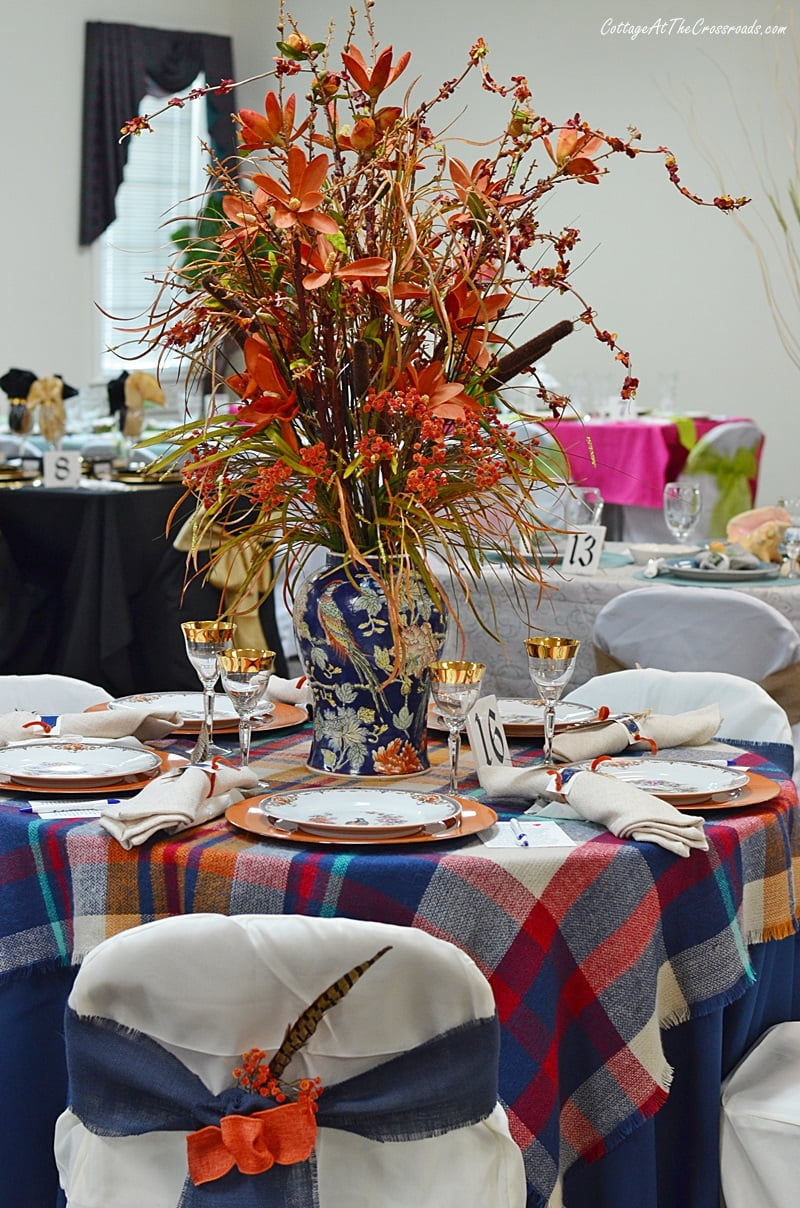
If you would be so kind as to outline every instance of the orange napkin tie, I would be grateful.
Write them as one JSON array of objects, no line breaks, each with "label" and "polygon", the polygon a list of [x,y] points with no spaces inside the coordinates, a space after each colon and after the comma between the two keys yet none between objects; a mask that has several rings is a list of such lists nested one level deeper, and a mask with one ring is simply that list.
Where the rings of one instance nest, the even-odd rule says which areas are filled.
[{"label": "orange napkin tie", "polygon": [[186,1136],[189,1174],[195,1186],[221,1178],[235,1166],[243,1174],[256,1175],[270,1169],[274,1164],[289,1165],[307,1160],[314,1149],[317,1127],[313,1109],[307,1103],[293,1102],[248,1115],[233,1114],[221,1118],[219,1126],[210,1125]]}]

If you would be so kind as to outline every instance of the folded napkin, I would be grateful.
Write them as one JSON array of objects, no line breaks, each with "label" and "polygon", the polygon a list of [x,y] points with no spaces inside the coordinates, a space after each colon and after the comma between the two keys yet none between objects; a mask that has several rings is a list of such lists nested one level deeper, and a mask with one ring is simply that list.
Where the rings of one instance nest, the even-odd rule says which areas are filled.
[{"label": "folded napkin", "polygon": [[37,713],[19,710],[0,716],[0,745],[48,735],[52,737],[79,735],[84,738],[97,738],[116,739],[132,737],[145,742],[165,737],[181,724],[179,713],[142,707],[79,713],[66,713],[59,716],[54,725],[48,727]]},{"label": "folded napkin", "polygon": [[312,698],[311,689],[306,677],[302,676],[298,679],[287,679],[273,674],[269,679],[266,694],[268,699],[275,701],[302,706],[310,706]]},{"label": "folded napkin", "polygon": [[708,570],[717,569],[721,570],[732,569],[755,569],[760,566],[761,560],[741,544],[737,542],[728,543],[714,542],[696,558],[696,563],[699,568]]},{"label": "folded napkin", "polygon": [[601,755],[612,755],[627,750],[629,746],[636,748],[645,745],[655,749],[702,745],[708,742],[717,732],[722,721],[718,705],[714,704],[677,715],[662,715],[648,712],[644,717],[609,718],[606,724],[590,728],[563,731],[555,736],[553,750],[554,759],[569,763],[594,759]]},{"label": "folded napkin", "polygon": [[229,805],[243,798],[242,789],[252,789],[259,780],[253,770],[221,765],[190,765],[175,772],[168,772],[147,784],[139,793],[125,801],[107,803],[99,820],[101,826],[127,850],[143,843],[160,831],[172,834],[208,821],[222,813]]},{"label": "folded napkin", "polygon": [[515,796],[531,799],[541,796],[566,799],[567,804],[559,806],[558,817],[578,818],[605,826],[612,833],[623,839],[652,842],[682,857],[688,857],[693,849],[708,850],[701,817],[680,812],[671,805],[630,784],[586,769],[570,767],[559,770],[558,775],[546,768],[525,769],[499,765],[478,767],[480,784],[492,796]]}]

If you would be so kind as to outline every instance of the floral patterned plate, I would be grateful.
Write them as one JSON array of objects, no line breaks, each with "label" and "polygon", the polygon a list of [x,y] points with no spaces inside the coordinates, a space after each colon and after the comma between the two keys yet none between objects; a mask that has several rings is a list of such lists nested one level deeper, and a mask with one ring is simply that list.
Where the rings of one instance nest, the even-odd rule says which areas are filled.
[{"label": "floral patterned plate", "polygon": [[[497,717],[509,737],[542,737],[544,733],[544,705],[543,701],[512,698],[498,698],[496,707]],[[587,725],[597,719],[597,708],[574,702],[556,702],[556,732]],[[428,726],[430,730],[446,732],[447,725],[432,704],[428,717]]]},{"label": "floral patterned plate", "polygon": [[[140,693],[115,699],[108,702],[108,708],[113,709],[138,708],[149,706],[168,712],[178,712],[184,723],[193,723],[199,726],[202,721],[204,708],[202,692],[169,691],[163,692]],[[225,694],[216,692],[214,702],[214,724],[230,722],[238,725],[238,717],[233,706]]]},{"label": "floral patterned plate", "polygon": [[[142,693],[116,699],[98,706],[91,706],[88,711],[99,711],[109,708],[135,708],[146,706],[165,711],[179,713],[181,721],[177,734],[189,735],[198,734],[201,727],[203,714],[202,692],[164,692]],[[254,731],[277,730],[297,725],[308,720],[308,713],[304,707],[265,700],[263,709],[254,720]],[[215,695],[214,718],[214,731],[217,735],[237,733],[238,728],[238,716],[226,695],[219,693]]]},{"label": "floral patterned plate", "polygon": [[286,793],[273,793],[262,799],[261,808],[273,826],[279,829],[302,830],[312,834],[356,835],[385,838],[409,835],[429,827],[441,829],[459,816],[462,807],[457,799],[433,792],[416,792],[391,789],[345,788],[339,789],[312,789]]},{"label": "floral patterned plate", "polygon": [[693,801],[701,802],[715,796],[737,793],[748,784],[748,774],[740,769],[697,762],[665,760],[645,756],[638,758],[614,758],[603,760],[594,768],[598,774],[624,781],[652,795],[674,804],[687,804]]},{"label": "floral patterned plate", "polygon": [[350,848],[382,846],[427,844],[462,838],[486,831],[498,821],[496,813],[479,801],[465,798],[460,801],[461,813],[432,832],[426,827],[405,835],[376,835],[348,832],[314,835],[301,829],[285,829],[292,824],[282,824],[282,828],[276,827],[262,808],[263,796],[243,799],[227,808],[225,818],[232,826],[258,838],[312,845]]},{"label": "floral patterned plate", "polygon": [[110,743],[99,740],[64,739],[40,740],[12,744],[0,751],[0,778],[21,785],[50,785],[66,783],[79,786],[117,782],[126,777],[150,776],[161,766],[160,753],[137,744]]}]

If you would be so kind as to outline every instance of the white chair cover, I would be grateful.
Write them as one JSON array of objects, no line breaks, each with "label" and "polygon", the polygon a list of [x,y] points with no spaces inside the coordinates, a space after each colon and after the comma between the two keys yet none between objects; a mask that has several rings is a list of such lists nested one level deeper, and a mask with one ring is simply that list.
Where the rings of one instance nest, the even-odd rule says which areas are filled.
[{"label": "white chair cover", "polygon": [[12,459],[24,457],[41,458],[43,452],[31,441],[27,440],[20,436],[2,434],[0,438],[0,459]]},{"label": "white chair cover", "polygon": [[[186,915],[136,927],[102,943],[89,954],[79,972],[69,1002],[80,1016],[99,1016],[146,1033],[177,1056],[215,1095],[233,1083],[231,1071],[254,1045],[271,1053],[281,1044],[287,1025],[331,983],[389,943],[393,949],[371,968],[342,1001],[325,1014],[316,1032],[289,1064],[288,1079],[318,1075],[326,1086],[348,1079],[455,1027],[494,1016],[494,1003],[489,985],[469,958],[457,948],[416,929],[346,919],[269,916]],[[418,1208],[424,1204],[443,1208],[522,1208],[527,1197],[522,1155],[510,1136],[504,1110],[498,1105],[485,1121],[433,1137],[408,1142],[375,1142],[345,1131],[320,1127],[316,1149],[320,1208]],[[185,1133],[168,1131],[121,1137],[93,1136],[69,1109],[60,1117],[56,1130],[56,1159],[71,1208],[176,1208],[187,1171]]]},{"label": "white chair cover", "polygon": [[800,676],[800,635],[790,621],[765,601],[734,590],[658,585],[622,594],[605,604],[596,617],[593,636],[595,647],[627,667],[657,667],[672,671],[689,671],[699,667],[706,671],[722,671],[761,683],[784,669],[794,669],[786,676],[765,685],[793,722],[791,737],[795,750],[794,781],[800,786],[800,723],[797,719],[798,680]]},{"label": "white chair cover", "polygon": [[[701,541],[711,538],[725,538],[724,525],[712,523],[712,514],[720,494],[719,483],[713,474],[702,472],[692,473],[691,466],[696,461],[700,466],[711,456],[727,459],[732,459],[739,450],[750,450],[757,451],[764,439],[762,431],[750,421],[734,421],[716,426],[700,438],[690,453],[687,466],[679,477],[680,482],[695,483],[700,487],[702,498],[700,517],[691,539]],[[726,519],[752,505],[752,497],[747,505],[745,484],[742,483],[740,506],[736,506]]]},{"label": "white chair cover", "polygon": [[791,744],[791,730],[785,712],[759,685],[741,677],[721,672],[676,672],[654,668],[626,670],[592,678],[563,698],[598,707],[606,704],[613,711],[633,711],[649,708],[665,713],[680,713],[712,703],[719,703],[722,718],[717,736],[745,742]]},{"label": "white chair cover", "polygon": [[119,453],[119,436],[110,433],[106,435],[99,435],[85,441],[81,449],[81,455],[86,460],[96,459],[101,460],[113,460]]},{"label": "white chair cover", "polygon": [[598,612],[594,627],[594,644],[628,667],[657,667],[673,671],[723,671],[760,682],[772,673],[800,661],[800,635],[788,619],[763,600],[726,588],[655,585],[623,593],[607,602]]},{"label": "white chair cover", "polygon": [[92,705],[107,702],[113,698],[105,689],[90,682],[71,677],[51,674],[17,675],[0,676],[0,713],[10,712],[16,709],[30,710],[48,716],[69,712],[82,711]]},{"label": "white chair cover", "polygon": [[727,1208],[796,1208],[799,1199],[798,1182],[800,1147],[800,1022],[780,1023],[764,1033],[723,1084],[721,1128],[721,1170],[723,1197]]}]

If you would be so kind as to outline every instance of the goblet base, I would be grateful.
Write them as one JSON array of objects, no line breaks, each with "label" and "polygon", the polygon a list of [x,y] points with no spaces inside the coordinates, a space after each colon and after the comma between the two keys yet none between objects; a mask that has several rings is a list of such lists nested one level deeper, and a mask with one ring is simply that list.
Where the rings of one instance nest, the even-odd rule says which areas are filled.
[{"label": "goblet base", "polygon": [[207,734],[202,728],[195,744],[187,754],[190,763],[194,764],[208,761],[216,757],[230,758],[230,749],[223,748],[214,742],[208,742]]}]

